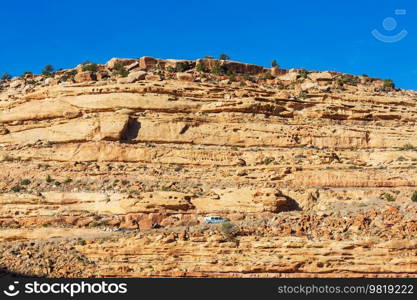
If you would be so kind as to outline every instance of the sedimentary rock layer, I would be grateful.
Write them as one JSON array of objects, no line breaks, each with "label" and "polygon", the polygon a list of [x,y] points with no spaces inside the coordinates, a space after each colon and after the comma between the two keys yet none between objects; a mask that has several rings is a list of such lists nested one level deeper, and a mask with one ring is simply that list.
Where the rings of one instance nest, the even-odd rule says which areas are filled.
[{"label": "sedimentary rock layer", "polygon": [[[143,57],[139,59],[112,59],[106,64],[88,68],[84,65],[54,73],[48,77],[30,74],[0,83],[0,249],[0,269],[27,275],[58,277],[107,276],[291,277],[295,276],[394,277],[415,277],[417,273],[416,246],[417,220],[417,92],[396,89],[380,79],[329,72],[309,72],[305,70],[286,70],[207,58],[195,61],[167,60]],[[232,220],[226,225],[205,225],[205,216],[221,216]]]}]

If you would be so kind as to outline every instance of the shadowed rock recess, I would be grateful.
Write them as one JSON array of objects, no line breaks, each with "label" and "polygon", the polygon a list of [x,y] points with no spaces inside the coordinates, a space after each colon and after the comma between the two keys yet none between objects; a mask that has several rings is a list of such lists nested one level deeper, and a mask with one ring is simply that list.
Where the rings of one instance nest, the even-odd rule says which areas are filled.
[{"label": "shadowed rock recess", "polygon": [[[85,63],[75,68],[42,75],[26,74],[0,83],[0,269],[5,273],[53,277],[417,277],[417,92],[397,89],[388,80],[330,72],[311,72],[301,69],[285,70],[210,58],[195,60],[170,60],[143,57],[139,59],[112,59],[104,65]],[[205,216],[219,216],[231,219],[228,224],[204,225]]]}]

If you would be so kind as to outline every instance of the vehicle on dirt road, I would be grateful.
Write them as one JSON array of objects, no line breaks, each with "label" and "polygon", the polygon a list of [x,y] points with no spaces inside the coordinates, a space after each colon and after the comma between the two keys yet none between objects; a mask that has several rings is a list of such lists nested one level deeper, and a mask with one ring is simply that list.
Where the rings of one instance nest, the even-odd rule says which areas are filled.
[{"label": "vehicle on dirt road", "polygon": [[204,220],[206,224],[214,224],[227,222],[231,221],[227,218],[222,218],[218,216],[207,216],[209,217],[205,217]]}]

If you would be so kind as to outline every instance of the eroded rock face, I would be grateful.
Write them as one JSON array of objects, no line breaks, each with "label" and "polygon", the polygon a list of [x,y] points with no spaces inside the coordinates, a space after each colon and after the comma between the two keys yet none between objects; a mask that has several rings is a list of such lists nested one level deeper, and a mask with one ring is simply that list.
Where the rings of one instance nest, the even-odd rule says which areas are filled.
[{"label": "eroded rock face", "polygon": [[80,71],[82,72],[78,72],[74,77],[74,81],[78,83],[91,81],[96,79],[96,76],[90,71]]},{"label": "eroded rock face", "polygon": [[[48,83],[39,74],[0,83],[0,254],[0,269],[31,275],[57,277],[122,276],[307,277],[416,276],[417,203],[410,200],[417,189],[417,135],[417,92],[387,88],[380,79],[349,76],[332,72],[310,72],[301,69],[287,70],[206,58],[198,60],[166,60],[149,57],[137,59],[115,59],[84,72],[83,65],[53,74]],[[231,219],[232,231],[221,225],[204,225],[205,216],[219,216]]]}]

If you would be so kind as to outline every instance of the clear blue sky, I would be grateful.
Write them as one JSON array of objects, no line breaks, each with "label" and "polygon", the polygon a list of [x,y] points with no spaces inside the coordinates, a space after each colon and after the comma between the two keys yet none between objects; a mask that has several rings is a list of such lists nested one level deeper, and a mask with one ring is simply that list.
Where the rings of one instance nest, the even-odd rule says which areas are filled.
[{"label": "clear blue sky", "polygon": [[[370,1],[303,0],[293,1],[226,1],[187,1],[73,0],[69,1],[59,0],[16,1],[2,1],[0,12],[1,39],[0,56],[0,73],[7,72],[13,75],[19,75],[25,71],[39,72],[45,64],[51,64],[57,68],[70,68],[86,60],[103,63],[112,57],[138,57],[146,55],[164,58],[176,58],[193,59],[209,55],[216,56],[224,52],[236,60],[269,66],[272,59],[276,59],[283,68],[306,68],[310,70],[330,70],[393,79],[399,87],[417,90],[417,1],[386,0]],[[406,29],[409,35],[395,43],[387,43],[377,40],[370,32],[375,29],[388,36],[394,36]],[[406,15],[395,15],[395,9],[406,9]],[[392,17],[398,22],[395,28]]]}]

